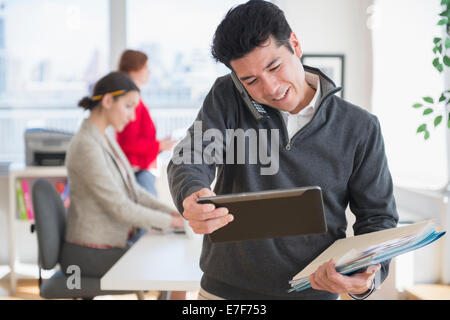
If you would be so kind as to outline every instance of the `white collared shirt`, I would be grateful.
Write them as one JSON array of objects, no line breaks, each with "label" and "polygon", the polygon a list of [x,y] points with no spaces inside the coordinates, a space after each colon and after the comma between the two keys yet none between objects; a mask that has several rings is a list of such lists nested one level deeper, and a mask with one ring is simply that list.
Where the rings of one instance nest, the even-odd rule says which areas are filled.
[{"label": "white collared shirt", "polygon": [[316,103],[320,95],[320,83],[319,78],[317,75],[310,73],[305,73],[305,79],[308,83],[312,87],[317,90],[313,98],[309,104],[299,112],[296,114],[292,114],[286,111],[281,111],[281,113],[285,122],[288,133],[289,139],[290,139],[301,129],[310,122],[316,110]]}]

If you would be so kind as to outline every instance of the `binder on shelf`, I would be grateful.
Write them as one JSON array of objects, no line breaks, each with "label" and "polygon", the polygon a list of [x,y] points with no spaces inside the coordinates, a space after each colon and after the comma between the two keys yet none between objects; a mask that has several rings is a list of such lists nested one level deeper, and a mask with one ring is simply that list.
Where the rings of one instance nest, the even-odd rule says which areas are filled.
[{"label": "binder on shelf", "polygon": [[34,221],[34,212],[30,190],[28,181],[26,179],[22,179],[22,189],[24,198],[26,213],[27,211],[27,216],[29,221]]},{"label": "binder on shelf", "polygon": [[311,287],[309,280],[309,276],[316,271],[319,266],[332,259],[336,262],[335,266],[337,271],[342,274],[348,274],[378,263],[386,261],[404,253],[412,251],[428,245],[442,237],[446,232],[438,232],[436,229],[436,223],[433,219],[400,227],[378,231],[360,235],[337,240],[305,268],[289,281],[291,288],[288,292],[301,291]]},{"label": "binder on shelf", "polygon": [[22,186],[21,181],[20,179],[16,179],[15,184],[16,190],[17,206],[19,214],[20,219],[25,221],[28,220],[28,216],[27,215],[25,201]]},{"label": "binder on shelf", "polygon": [[69,188],[69,183],[68,181],[65,185],[65,187],[61,195],[62,200],[66,209],[68,209],[70,205]]},{"label": "binder on shelf", "polygon": [[66,185],[67,184],[62,181],[56,181],[54,184],[55,188],[60,195],[62,194],[66,186]]}]

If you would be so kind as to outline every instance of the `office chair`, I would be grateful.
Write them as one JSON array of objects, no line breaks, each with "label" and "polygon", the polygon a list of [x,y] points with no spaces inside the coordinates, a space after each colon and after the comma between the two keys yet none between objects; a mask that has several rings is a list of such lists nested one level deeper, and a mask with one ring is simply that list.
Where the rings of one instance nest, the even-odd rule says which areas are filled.
[{"label": "office chair", "polygon": [[138,299],[143,299],[143,292],[121,291],[108,291],[100,289],[100,278],[88,277],[80,276],[80,289],[70,289],[67,284],[68,278],[62,270],[58,270],[50,279],[42,282],[41,273],[41,269],[48,270],[54,269],[59,262],[61,249],[64,242],[66,223],[66,210],[60,197],[54,186],[48,181],[44,179],[37,179],[32,187],[32,199],[35,216],[35,229],[37,233],[38,247],[39,282],[40,296],[49,299],[79,298],[86,299],[93,299],[95,296],[133,293],[137,294]]}]

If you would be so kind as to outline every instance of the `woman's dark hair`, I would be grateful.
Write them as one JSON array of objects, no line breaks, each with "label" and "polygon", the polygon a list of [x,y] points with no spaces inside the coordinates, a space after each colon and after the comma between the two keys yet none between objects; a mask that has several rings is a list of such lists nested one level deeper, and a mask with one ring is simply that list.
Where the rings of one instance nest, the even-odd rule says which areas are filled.
[{"label": "woman's dark hair", "polygon": [[217,28],[214,37],[211,52],[216,61],[220,61],[230,68],[230,61],[240,58],[244,56],[258,46],[268,40],[271,35],[277,40],[279,46],[284,44],[293,54],[294,52],[288,41],[292,31],[288,23],[282,10],[275,5],[269,2],[260,0],[251,0],[246,3],[239,5],[229,10],[225,17]]},{"label": "woman's dark hair", "polygon": [[125,50],[122,54],[120,58],[118,67],[120,72],[121,71],[127,73],[131,72],[132,71],[137,71],[144,67],[148,60],[148,58],[146,54],[142,52],[133,50]]},{"label": "woman's dark hair", "polygon": [[91,110],[97,106],[102,99],[105,94],[110,93],[112,94],[114,99],[116,99],[120,96],[125,94],[130,91],[135,91],[140,92],[139,88],[135,84],[128,75],[122,72],[112,72],[98,80],[94,87],[92,97],[87,96],[83,98],[79,101],[78,105],[86,110]]}]

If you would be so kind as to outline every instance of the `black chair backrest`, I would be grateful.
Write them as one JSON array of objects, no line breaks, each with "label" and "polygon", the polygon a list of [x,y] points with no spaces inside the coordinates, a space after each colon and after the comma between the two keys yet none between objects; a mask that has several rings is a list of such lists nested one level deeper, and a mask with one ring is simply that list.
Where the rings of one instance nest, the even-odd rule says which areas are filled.
[{"label": "black chair backrest", "polygon": [[66,217],[66,210],[60,196],[51,182],[45,179],[37,179],[32,186],[32,196],[35,218],[35,223],[38,241],[39,259],[40,267],[46,270],[53,269],[58,262],[61,249],[65,237]]}]

